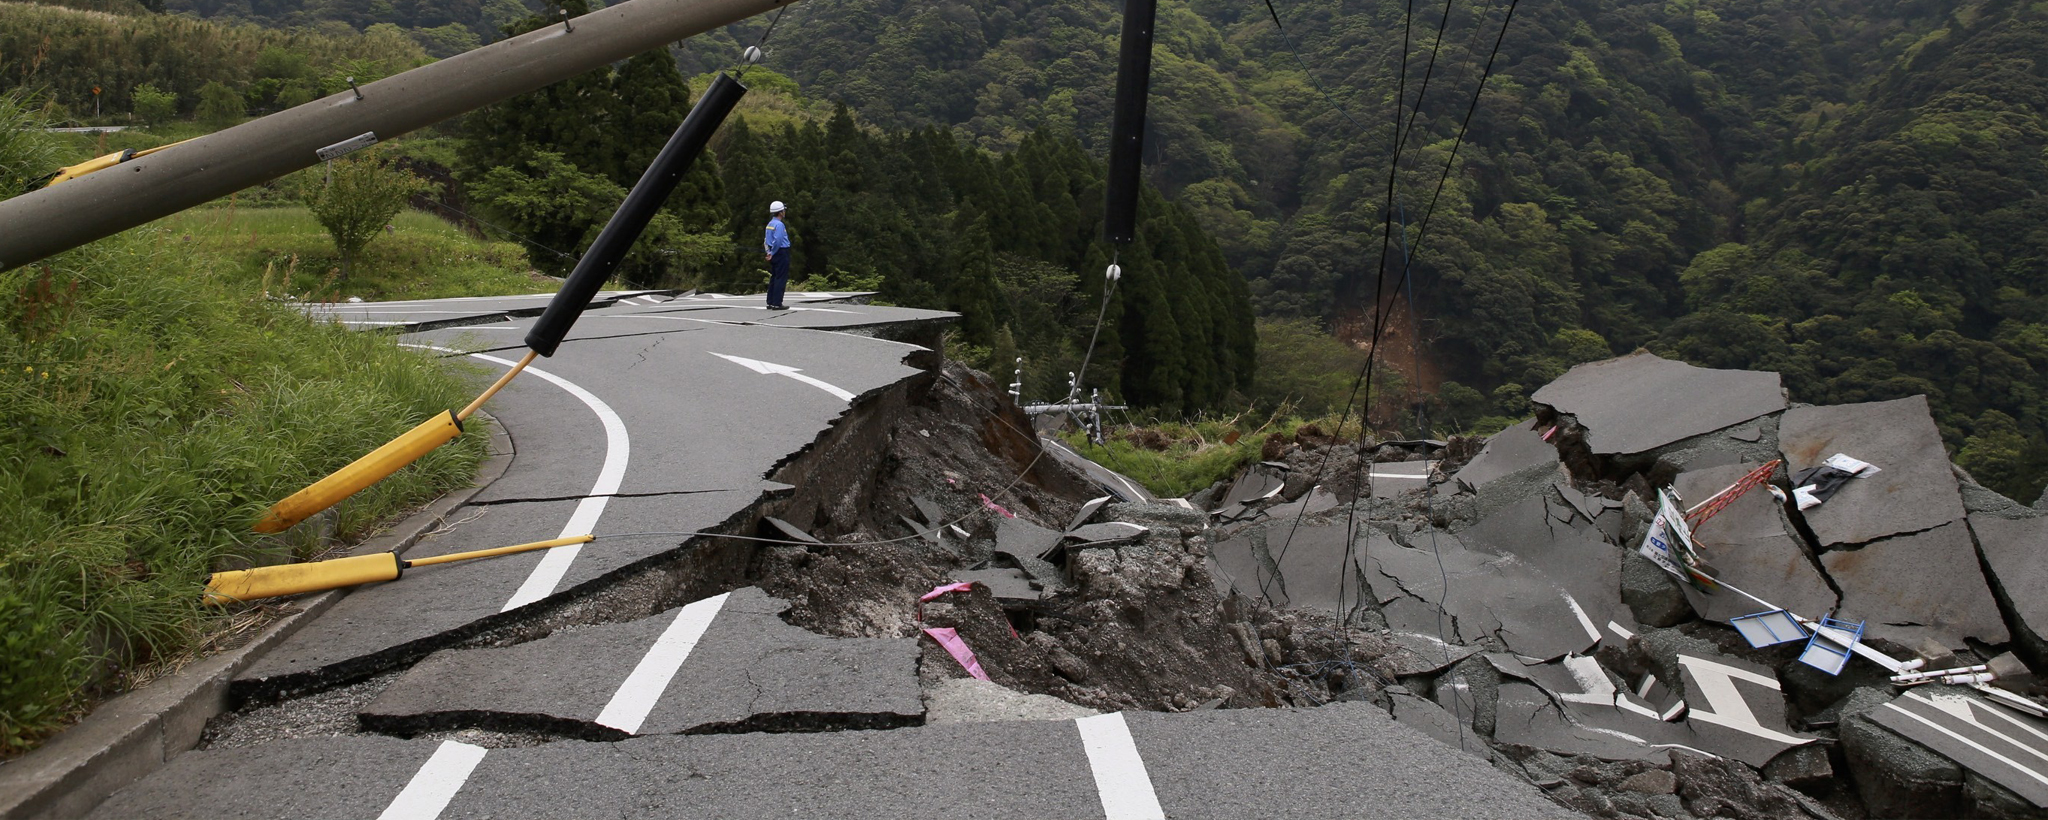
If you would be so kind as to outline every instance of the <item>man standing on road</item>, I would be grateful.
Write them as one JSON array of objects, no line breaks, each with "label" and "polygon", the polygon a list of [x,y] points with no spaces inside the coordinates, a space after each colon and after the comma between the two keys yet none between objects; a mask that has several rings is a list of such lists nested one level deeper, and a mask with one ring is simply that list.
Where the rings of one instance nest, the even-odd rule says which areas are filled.
[{"label": "man standing on road", "polygon": [[782,304],[789,273],[791,243],[783,218],[786,214],[786,205],[780,200],[770,203],[771,219],[766,228],[764,247],[771,274],[771,279],[766,299],[768,310],[786,310],[786,306]]}]

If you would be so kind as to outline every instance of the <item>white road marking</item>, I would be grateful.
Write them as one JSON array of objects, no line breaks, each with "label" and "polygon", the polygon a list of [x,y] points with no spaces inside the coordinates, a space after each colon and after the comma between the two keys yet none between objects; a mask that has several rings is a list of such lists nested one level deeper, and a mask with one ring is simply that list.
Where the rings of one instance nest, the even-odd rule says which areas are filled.
[{"label": "white road marking", "polygon": [[1084,746],[1107,820],[1164,820],[1165,815],[1157,799],[1151,780],[1121,712],[1075,719]]},{"label": "white road marking", "polygon": [[597,723],[632,734],[636,733],[702,636],[730,593],[715,596],[685,606],[624,681],[597,718]]},{"label": "white road marking", "polygon": [[1590,619],[1581,606],[1570,594],[1559,590],[1562,597],[1577,618],[1582,628],[1593,642],[1599,642],[1602,634]]},{"label": "white road marking", "polygon": [[[434,820],[460,790],[470,774],[486,755],[488,749],[447,740],[385,809],[379,820]],[[607,435],[606,458],[589,495],[579,502],[559,537],[591,533],[607,503],[620,486],[629,456],[629,441],[623,421],[606,403],[578,385],[530,365],[525,371],[557,385],[590,407],[602,423]],[[507,611],[551,594],[578,554],[581,544],[550,549],[501,611]],[[466,355],[510,368],[517,362],[481,353]],[[432,345],[401,344],[405,347],[455,354],[464,352]]]},{"label": "white road marking", "polygon": [[1733,682],[1738,679],[1778,692],[1781,688],[1777,680],[1742,669],[1683,654],[1676,656],[1681,666],[1693,679],[1687,693],[1703,701],[1707,709],[1696,706],[1690,709],[1689,719],[1728,728],[1766,740],[1791,745],[1801,745],[1813,742],[1814,738],[1790,735],[1762,726]]},{"label": "white road marking", "polygon": [[421,767],[408,784],[379,816],[379,820],[431,820],[439,815],[457,794],[475,768],[485,758],[488,748],[452,741],[444,741]]},{"label": "white road marking", "polygon": [[1896,711],[1956,741],[1964,744],[2010,767],[2043,784],[2048,786],[2048,777],[2015,760],[1946,727],[1942,726],[1919,714],[1900,707],[1895,703],[1886,703],[1885,707]]},{"label": "white road marking", "polygon": [[[610,406],[583,388],[549,372],[530,366],[525,371],[554,384],[584,403],[599,419],[606,433],[606,454],[596,481],[574,510],[569,520],[556,538],[592,533],[611,497],[619,490],[629,460],[630,442],[624,422]],[[537,601],[552,593],[580,552],[581,544],[554,548],[546,551],[539,563],[501,610],[506,611]],[[517,362],[481,353],[466,353],[470,357],[508,367],[515,366]],[[402,346],[451,353],[462,352],[430,345],[408,344]]]},{"label": "white road marking", "polygon": [[803,383],[809,384],[848,402],[855,398],[855,394],[831,384],[804,374],[797,368],[779,364],[712,352],[711,354],[748,368],[762,374],[781,375]]}]

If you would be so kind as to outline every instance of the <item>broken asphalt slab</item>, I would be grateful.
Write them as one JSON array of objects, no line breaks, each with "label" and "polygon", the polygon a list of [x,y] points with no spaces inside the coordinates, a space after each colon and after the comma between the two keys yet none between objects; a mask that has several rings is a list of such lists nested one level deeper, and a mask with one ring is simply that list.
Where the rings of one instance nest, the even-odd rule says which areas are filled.
[{"label": "broken asphalt slab", "polygon": [[[613,743],[562,741],[537,747],[484,750],[457,744],[449,751],[469,764],[437,784],[452,795],[439,817],[641,817],[677,814],[738,818],[824,817],[984,818],[1112,817],[1237,818],[1255,816],[1386,818],[1501,816],[1543,818],[1576,816],[1545,799],[1537,789],[1360,704],[1335,704],[1314,710],[1218,710],[1182,714],[1126,713],[1071,720],[949,724],[881,732],[646,737]],[[112,798],[93,817],[226,818],[278,816],[375,817],[443,744],[378,738],[301,738],[255,748],[189,754]],[[253,768],[276,772],[277,790],[245,788],[238,775]],[[1292,761],[1284,766],[1246,765],[1284,749]]]},{"label": "broken asphalt slab", "polygon": [[2009,634],[1982,573],[1969,530],[1959,520],[1920,532],[1886,538],[1852,550],[1830,550],[1820,560],[1842,593],[1840,618],[1865,622],[1865,638],[1887,638],[1910,647],[1926,637],[1954,649],[1966,648],[1965,637],[1991,644],[2005,643]]},{"label": "broken asphalt slab", "polygon": [[[394,582],[360,586],[235,678],[236,700],[320,688],[380,671],[524,616],[507,613],[507,605],[519,599],[599,595],[616,573],[681,552],[686,535],[609,539],[551,550],[413,569]],[[450,514],[451,523],[402,554],[411,559],[538,540],[555,535],[554,531],[534,535],[534,520],[562,522],[574,515],[580,502],[560,501],[461,508]],[[647,531],[714,529],[765,497],[767,490],[667,497],[610,499],[605,516],[616,525]]]},{"label": "broken asphalt slab", "polygon": [[[1810,619],[1834,611],[1838,598],[1784,512],[1784,505],[1765,488],[1759,486],[1744,494],[1694,531],[1694,538],[1708,563],[1718,570],[1718,578],[1731,586]],[[1679,584],[1693,609],[1703,618],[1722,622],[1761,611],[1764,607],[1729,589],[1706,594],[1687,584]],[[1753,470],[1755,465],[1739,464],[1680,473],[1674,489],[1684,498],[1705,500]]]},{"label": "broken asphalt slab", "polygon": [[2018,794],[2038,809],[2048,808],[2048,722],[2011,712],[1962,690],[1948,687],[1927,687],[1908,691],[1893,700],[1863,714],[1869,719]]},{"label": "broken asphalt slab", "polygon": [[1541,433],[1531,428],[1535,423],[1533,419],[1517,423],[1488,438],[1480,452],[1452,476],[1461,484],[1470,489],[1475,490],[1498,479],[1533,468],[1552,466],[1559,462],[1557,450],[1542,438]]},{"label": "broken asphalt slab", "polygon": [[2008,616],[2008,625],[2014,627],[2015,651],[2037,674],[2048,673],[2048,517],[2012,519],[1986,515],[1970,515],[1968,523],[1974,535],[1999,604]]},{"label": "broken asphalt slab", "polygon": [[[1513,555],[1500,555],[1469,548],[1460,537],[1445,533],[1410,535],[1411,541],[1429,549],[1403,547],[1375,533],[1369,540],[1365,555],[1369,583],[1390,613],[1398,613],[1402,596],[1428,606],[1407,608],[1402,630],[1433,634],[1436,620],[1435,605],[1441,603],[1454,622],[1459,643],[1475,643],[1496,635],[1516,653],[1547,660],[1587,649],[1600,640],[1598,629],[1583,609],[1572,604],[1564,588],[1530,563]],[[1395,615],[1389,614],[1389,625],[1394,627]]]},{"label": "broken asphalt slab", "polygon": [[1120,501],[1130,503],[1149,502],[1157,499],[1148,490],[1132,479],[1082,456],[1063,443],[1049,437],[1041,436],[1039,440],[1047,453],[1083,471],[1091,481]]},{"label": "broken asphalt slab", "polygon": [[[650,323],[646,335],[576,339],[508,389],[495,411],[520,452],[506,474],[466,507],[451,514],[444,533],[415,545],[407,558],[510,545],[575,534],[663,533],[414,571],[395,582],[361,588],[237,679],[238,696],[261,696],[356,678],[522,616],[499,613],[566,596],[594,594],[617,573],[677,551],[690,533],[718,529],[787,488],[762,478],[848,417],[854,397],[904,384],[925,372],[904,362],[923,348],[849,335],[822,346],[815,331],[698,323],[696,332],[674,333],[671,323]],[[424,341],[444,348],[459,345],[465,330],[420,334]],[[790,371],[764,372],[718,354],[770,362]]]},{"label": "broken asphalt slab", "polygon": [[1579,365],[1533,394],[1530,401],[1574,417],[1585,431],[1585,444],[1596,455],[1637,454],[1783,410],[1788,406],[1780,376],[1772,372],[1706,369],[1640,352],[1627,356]]},{"label": "broken asphalt slab", "polygon": [[923,714],[916,669],[919,652],[915,639],[830,638],[788,624],[779,617],[788,603],[750,586],[637,621],[575,628],[511,647],[441,651],[416,664],[359,713],[366,729],[409,736],[431,730],[481,728],[599,739],[629,735],[755,731],[813,731],[892,728],[922,723]]},{"label": "broken asphalt slab", "polygon": [[1927,530],[1961,519],[1965,512],[1952,467],[1923,395],[1890,401],[1821,407],[1798,407],[1784,413],[1778,440],[1790,475],[1820,464],[1839,452],[1881,468],[1879,473],[1852,478],[1826,502],[1801,513],[1823,549],[1866,543],[1892,535]]}]

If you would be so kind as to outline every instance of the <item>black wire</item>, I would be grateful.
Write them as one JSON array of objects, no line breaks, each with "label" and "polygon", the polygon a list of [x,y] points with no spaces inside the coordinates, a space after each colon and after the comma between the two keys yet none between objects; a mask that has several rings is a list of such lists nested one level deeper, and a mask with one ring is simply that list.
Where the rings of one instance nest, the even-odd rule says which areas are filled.
[{"label": "black wire", "polygon": [[[1419,255],[1435,209],[1452,169],[1484,89],[1493,71],[1494,65],[1519,0],[1510,0],[1500,31],[1471,100],[1439,179],[1418,229],[1414,247],[1415,255]],[[1412,256],[1409,265],[1404,265],[1403,280],[1408,278],[1412,269]]]},{"label": "black wire", "polygon": [[[1398,72],[1394,125],[1390,141],[1392,147],[1383,222],[1383,241],[1377,269],[1373,310],[1378,313],[1380,300],[1378,291],[1384,287],[1387,256],[1391,246],[1391,220],[1402,142],[1404,136],[1402,110],[1405,100],[1406,70],[1411,48],[1409,33],[1412,29],[1413,0],[1408,0],[1406,7],[1403,46]],[[1369,347],[1367,359],[1352,387],[1333,436],[1341,437],[1343,426],[1356,402],[1361,384],[1366,388],[1368,406],[1370,401],[1370,377],[1376,350]],[[1364,476],[1361,476],[1352,503],[1347,510],[1345,562],[1349,562],[1352,548],[1348,538],[1353,531],[1355,510],[1359,499],[1358,493],[1364,490]],[[1278,556],[1274,558],[1276,565],[1291,548],[1291,543],[1306,509],[1305,503],[1297,511]],[[1326,447],[1311,480],[1311,485],[1321,480],[1334,447]],[[1366,435],[1368,413],[1361,413],[1361,444]],[[1284,35],[1284,27],[1280,22],[1276,11],[1271,16]],[[1270,13],[1273,9],[1271,0],[1265,0]],[[1267,585],[1262,583],[1262,593],[1267,592]],[[1340,574],[1349,570],[1340,566]]]}]

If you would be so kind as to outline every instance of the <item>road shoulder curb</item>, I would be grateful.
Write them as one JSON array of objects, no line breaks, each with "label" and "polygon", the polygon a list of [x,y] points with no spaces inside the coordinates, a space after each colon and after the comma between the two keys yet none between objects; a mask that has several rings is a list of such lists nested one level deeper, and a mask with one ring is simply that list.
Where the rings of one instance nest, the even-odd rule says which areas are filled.
[{"label": "road shoulder curb", "polygon": [[[341,589],[296,598],[300,610],[271,623],[245,645],[198,660],[178,672],[107,701],[36,750],[0,766],[0,820],[83,816],[118,790],[151,773],[197,744],[209,720],[227,710],[229,682],[242,670],[334,605],[349,590]],[[350,555],[405,550],[444,522],[446,517],[506,474],[515,455],[512,439],[495,418],[478,411],[491,430],[487,456],[470,486],[445,494],[382,533],[358,544]]]}]

